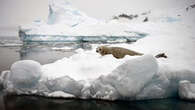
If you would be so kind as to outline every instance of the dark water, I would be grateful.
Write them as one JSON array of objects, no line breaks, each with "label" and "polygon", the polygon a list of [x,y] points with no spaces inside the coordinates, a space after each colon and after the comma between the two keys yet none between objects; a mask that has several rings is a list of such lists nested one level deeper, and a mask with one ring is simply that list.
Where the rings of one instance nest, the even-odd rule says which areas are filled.
[{"label": "dark water", "polygon": [[195,108],[195,104],[191,102],[182,101],[177,99],[168,99],[160,100],[140,101],[132,101],[134,102],[128,101],[119,101],[111,102],[107,101],[87,100],[63,99],[50,99],[41,97],[27,96],[12,96],[0,95],[0,110],[194,110]]},{"label": "dark water", "polygon": [[[184,101],[177,99],[167,99],[160,100],[138,101],[120,101],[112,102],[108,101],[86,100],[61,99],[50,99],[41,97],[29,96],[9,96],[4,93],[0,89],[0,110],[37,110],[35,109],[42,110],[77,110],[75,109],[82,110],[195,110],[195,103],[192,102]],[[79,48],[90,49],[92,49],[91,48],[90,44],[72,44],[56,43],[58,44],[53,43],[47,44],[33,43],[31,44],[26,44],[22,46],[0,46],[0,71],[2,71],[10,68],[11,64],[19,60],[27,60],[25,59],[35,60],[41,63],[42,64],[50,63],[55,61],[64,57],[69,57],[77,52],[74,51]],[[60,47],[64,47],[64,46],[68,48],[66,49],[59,49]],[[0,41],[2,41],[1,38]]]},{"label": "dark water", "polygon": [[21,60],[34,60],[39,62],[42,64],[52,63],[53,62],[64,57],[69,57],[76,53],[75,50],[79,48],[83,48],[87,50],[87,49],[91,49],[91,46],[88,44],[83,44],[65,43],[43,43],[45,44],[37,43],[33,43],[29,44],[26,44],[18,46],[19,45],[13,46],[8,45],[4,46],[0,46],[0,72],[4,70],[9,69],[11,65],[12,64],[16,61]]}]

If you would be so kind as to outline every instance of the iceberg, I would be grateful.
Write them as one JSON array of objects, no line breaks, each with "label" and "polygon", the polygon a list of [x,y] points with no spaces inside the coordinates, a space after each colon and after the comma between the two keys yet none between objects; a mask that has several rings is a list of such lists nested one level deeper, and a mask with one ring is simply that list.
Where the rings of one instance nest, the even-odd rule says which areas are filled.
[{"label": "iceberg", "polygon": [[[132,57],[127,57],[118,61],[114,58],[109,56],[104,58],[96,57],[92,60],[98,60],[100,64],[91,64],[89,58],[89,62],[83,62],[83,58],[86,57],[92,57],[94,53],[88,54],[90,53],[86,52],[74,55],[69,59],[62,59],[65,61],[61,62],[59,61],[49,65],[40,65],[37,61],[26,60],[18,61],[12,65],[10,71],[4,71],[0,78],[5,90],[9,93],[15,94],[38,95],[50,97],[56,97],[73,98],[92,99],[90,98],[97,99],[112,100],[127,99],[125,98],[133,99],[152,78],[154,74],[156,74],[158,69],[158,65],[156,59],[151,55],[146,55],[141,57],[137,57],[131,58]],[[115,60],[116,65],[112,65],[113,62],[108,65],[107,63],[112,60]],[[75,66],[75,69],[71,71],[68,66]],[[77,57],[78,58],[82,58],[82,60],[78,61]],[[56,67],[51,69],[51,66]],[[55,72],[51,70],[56,69]],[[61,71],[62,67],[64,71]],[[97,71],[98,67],[100,69]],[[102,67],[99,66],[102,65]]]},{"label": "iceberg", "polygon": [[105,43],[106,41],[109,42],[130,42],[144,37],[148,34],[146,33],[133,31],[128,25],[124,23],[112,22],[107,22],[99,20],[96,19],[88,16],[83,12],[75,8],[66,0],[49,0],[49,13],[47,21],[37,20],[36,20],[32,23],[27,25],[23,25],[19,27],[19,35],[22,41],[29,42],[101,42]]}]

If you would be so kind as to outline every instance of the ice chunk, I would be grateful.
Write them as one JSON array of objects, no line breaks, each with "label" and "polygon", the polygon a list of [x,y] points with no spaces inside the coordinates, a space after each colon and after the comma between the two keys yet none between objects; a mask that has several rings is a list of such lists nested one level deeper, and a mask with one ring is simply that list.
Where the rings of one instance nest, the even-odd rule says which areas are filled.
[{"label": "ice chunk", "polygon": [[179,82],[179,91],[178,89],[179,93],[179,97],[182,99],[191,100],[195,100],[195,84],[190,82],[191,81],[183,80]]},{"label": "ice chunk", "polygon": [[8,69],[7,71],[3,71],[0,76],[0,88],[2,89],[7,87],[7,85],[6,85],[10,75],[10,71]]},{"label": "ice chunk", "polygon": [[63,76],[65,77],[55,78],[57,79],[47,81],[46,84],[49,90],[50,89],[52,91],[62,91],[66,93],[72,94],[76,96],[79,96],[81,91],[82,85],[77,82],[71,78],[67,76]]},{"label": "ice chunk", "polygon": [[150,55],[144,55],[146,56],[135,58],[136,59],[127,60],[126,62],[119,66],[109,74],[107,76],[103,76],[94,81],[91,86],[87,89],[83,91],[83,93],[85,96],[89,96],[86,94],[91,93],[89,94],[93,96],[92,97],[104,99],[110,99],[110,100],[127,98],[130,99],[134,99],[139,92],[141,92],[141,91],[145,85],[146,84],[152,79],[153,75],[157,73],[158,69],[158,65],[154,57]]},{"label": "ice chunk", "polygon": [[160,70],[161,72],[161,67],[159,64],[159,69],[157,74],[155,74],[151,80],[145,85],[141,92],[139,92],[139,93],[136,97],[137,100],[155,99],[158,99],[167,97],[171,97],[173,96],[175,92],[174,90],[177,89],[177,86],[171,87],[173,88],[169,87],[172,86],[176,83],[171,83],[170,79],[169,81],[168,78],[163,74],[159,73]]},{"label": "ice chunk", "polygon": [[110,85],[115,85],[113,86],[117,89],[121,96],[126,97],[133,97],[138,93],[139,93],[142,88],[143,88],[145,84],[147,84],[149,80],[151,80],[154,74],[157,73],[158,69],[158,65],[154,57],[150,55],[147,55],[140,58],[135,59],[127,61],[127,62],[121,65],[112,72],[112,74],[108,75],[105,80],[106,80],[112,84]]},{"label": "ice chunk", "polygon": [[41,77],[42,71],[41,72],[41,67],[40,63],[30,60],[21,60],[23,61],[18,61],[13,64],[12,65],[10,70],[11,72],[10,71],[10,76],[9,78],[11,79],[9,79],[15,87],[24,88],[30,88],[36,85]]},{"label": "ice chunk", "polygon": [[75,98],[75,96],[71,94],[66,93],[61,91],[56,91],[51,93],[50,94],[49,92],[48,97],[61,98],[65,98],[63,97],[70,98]]}]

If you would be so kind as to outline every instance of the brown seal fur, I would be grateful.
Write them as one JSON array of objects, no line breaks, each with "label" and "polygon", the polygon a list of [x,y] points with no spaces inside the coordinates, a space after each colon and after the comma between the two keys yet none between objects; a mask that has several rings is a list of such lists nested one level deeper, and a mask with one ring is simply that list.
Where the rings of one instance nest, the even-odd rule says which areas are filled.
[{"label": "brown seal fur", "polygon": [[96,51],[96,52],[101,54],[103,56],[108,54],[112,54],[115,58],[120,59],[118,58],[122,58],[126,55],[134,56],[137,55],[144,55],[141,53],[139,53],[132,50],[127,49],[120,47],[113,47],[101,46],[97,48]]},{"label": "brown seal fur", "polygon": [[[120,47],[113,47],[101,46],[97,48],[96,51],[96,52],[101,54],[103,56],[108,54],[112,54],[115,58],[120,59],[125,57],[125,55],[135,56],[138,55],[143,55],[143,53],[141,53],[131,50]],[[163,53],[161,53],[155,56],[157,58],[163,57],[166,58],[168,57]]]}]

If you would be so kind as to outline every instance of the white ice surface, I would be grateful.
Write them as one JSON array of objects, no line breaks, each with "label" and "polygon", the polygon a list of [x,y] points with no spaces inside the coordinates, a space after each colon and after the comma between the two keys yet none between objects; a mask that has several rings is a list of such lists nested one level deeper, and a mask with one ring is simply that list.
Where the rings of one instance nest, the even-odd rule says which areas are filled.
[{"label": "white ice surface", "polygon": [[[131,57],[125,57],[125,59],[116,59],[110,55],[103,57],[96,53],[94,48],[92,51],[84,51],[80,49],[76,51],[80,53],[78,54],[76,54],[68,58],[66,58],[66,57],[53,63],[49,64],[43,65],[43,78],[51,79],[61,77],[67,75],[74,79],[75,80],[79,80],[94,79],[98,77],[103,74],[106,75],[110,73],[113,70],[119,65],[123,64],[127,59],[131,59]],[[110,62],[111,61],[113,62]],[[57,67],[59,68],[56,68]]]}]

